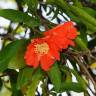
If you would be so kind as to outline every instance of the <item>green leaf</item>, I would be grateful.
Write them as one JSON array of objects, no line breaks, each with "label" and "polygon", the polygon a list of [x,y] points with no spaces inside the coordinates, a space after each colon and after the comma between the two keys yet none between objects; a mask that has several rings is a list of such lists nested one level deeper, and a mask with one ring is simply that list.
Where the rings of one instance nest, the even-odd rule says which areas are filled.
[{"label": "green leaf", "polygon": [[75,41],[79,48],[80,46],[81,50],[85,51],[89,51],[89,49],[87,47],[85,42],[79,37],[77,37]]},{"label": "green leaf", "polygon": [[87,27],[85,26],[86,25],[81,22],[80,21],[77,25],[79,26],[80,34],[81,35],[79,35],[86,45],[86,47],[88,42],[87,41],[87,34],[86,30],[87,32]]},{"label": "green leaf", "polygon": [[17,88],[19,89],[23,87],[25,85],[30,81],[32,80],[32,74],[34,70],[34,69],[29,67],[25,67],[25,68],[20,70],[17,81]]},{"label": "green leaf", "polygon": [[54,88],[58,93],[61,86],[61,73],[59,69],[58,63],[56,62],[48,72],[47,72],[49,77],[51,81],[54,86]]},{"label": "green leaf", "polygon": [[[80,76],[76,70],[70,69],[68,67],[64,66],[63,68],[62,66],[62,71],[66,74],[65,72],[69,71],[71,75],[73,73],[77,80],[78,84],[81,84],[81,86],[83,89],[87,89],[85,88],[87,87],[85,82],[83,78]],[[70,76],[67,76],[65,83],[69,83],[72,82],[72,77],[70,81],[70,77],[69,80],[67,78]]]},{"label": "green leaf", "polygon": [[11,88],[8,89],[12,92],[12,95],[10,96],[23,96],[23,95],[20,90],[17,89],[16,84],[18,73],[18,72],[12,69],[8,69],[5,71],[6,75],[7,73],[10,79],[10,82]]},{"label": "green leaf", "polygon": [[79,19],[87,26],[87,30],[89,30],[89,32],[87,31],[86,33],[90,34],[94,34],[96,31],[96,26],[95,26],[92,24],[86,21],[81,18]]},{"label": "green leaf", "polygon": [[82,8],[82,3],[78,0],[71,0],[74,2],[74,6],[75,5]]},{"label": "green leaf", "polygon": [[75,70],[71,69],[67,68],[69,67],[64,66],[62,69],[62,71],[66,72],[65,71],[66,69],[66,71],[70,70],[70,72],[72,72],[75,76],[78,82],[79,83],[77,83],[70,81],[66,81],[61,84],[61,91],[60,89],[61,92],[68,91],[82,92],[86,90],[86,86],[85,82]]},{"label": "green leaf", "polygon": [[38,0],[25,0],[25,2],[26,2],[31,13],[34,13],[32,14],[36,13],[37,8],[38,4]]},{"label": "green leaf", "polygon": [[8,65],[8,64],[12,58],[16,55],[19,49],[24,41],[22,40],[15,40],[17,41],[13,41],[13,42],[9,44],[4,48],[0,51],[0,70],[1,72],[7,69]]},{"label": "green leaf", "polygon": [[88,7],[83,7],[84,10],[91,15],[91,16],[96,17],[96,10],[93,9]]},{"label": "green leaf", "polygon": [[65,82],[61,84],[61,89],[60,90],[61,92],[68,91],[83,92],[84,90],[84,89],[80,83],[67,82]]},{"label": "green leaf", "polygon": [[41,69],[40,68],[33,74],[32,81],[32,82],[29,86],[27,91],[26,96],[35,96],[35,94],[36,88],[37,88],[40,81],[43,75]]},{"label": "green leaf", "polygon": [[84,80],[77,72],[78,71],[72,70],[70,71],[75,75],[77,80],[81,85],[83,88],[83,89],[87,89],[85,88],[87,87]]},{"label": "green leaf", "polygon": [[96,3],[96,0],[90,0],[91,3]]},{"label": "green leaf", "polygon": [[38,20],[35,19],[30,16],[26,13],[21,12],[21,11],[10,9],[2,9],[4,10],[0,10],[0,16],[10,20],[14,22],[18,22],[22,23],[22,22],[28,26],[33,28],[39,25],[39,24]]},{"label": "green leaf", "polygon": [[96,19],[85,11],[83,9],[76,6],[70,6],[70,10],[80,18],[81,18],[96,26]]},{"label": "green leaf", "polygon": [[66,74],[66,82],[68,82],[72,81],[72,76],[70,72],[69,73],[67,69]]},{"label": "green leaf", "polygon": [[11,60],[8,65],[8,68],[13,69],[19,69],[23,68],[26,64],[25,63],[24,57],[26,49],[26,48],[28,44],[27,40],[26,39],[22,44],[17,53]]}]

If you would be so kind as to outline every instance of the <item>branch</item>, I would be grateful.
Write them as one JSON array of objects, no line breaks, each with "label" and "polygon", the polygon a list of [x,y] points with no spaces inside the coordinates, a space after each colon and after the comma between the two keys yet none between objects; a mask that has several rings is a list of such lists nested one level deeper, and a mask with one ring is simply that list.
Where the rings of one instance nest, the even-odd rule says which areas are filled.
[{"label": "branch", "polygon": [[[81,59],[81,57],[77,57],[75,55],[74,58],[77,62],[80,67],[84,70],[84,72],[87,76],[92,82],[94,86],[95,92],[96,92],[96,83],[94,79],[93,78],[84,64],[82,64]],[[95,94],[96,94],[96,93],[95,93]]]}]

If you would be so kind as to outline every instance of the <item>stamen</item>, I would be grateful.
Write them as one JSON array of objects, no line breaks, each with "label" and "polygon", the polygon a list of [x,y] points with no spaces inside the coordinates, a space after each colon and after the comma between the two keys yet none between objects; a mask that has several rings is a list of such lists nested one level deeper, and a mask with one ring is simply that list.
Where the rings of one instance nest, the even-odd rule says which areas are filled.
[{"label": "stamen", "polygon": [[35,50],[34,48],[35,53],[43,54],[47,54],[49,50],[49,47],[47,43],[43,43],[41,44],[36,44],[35,46]]}]

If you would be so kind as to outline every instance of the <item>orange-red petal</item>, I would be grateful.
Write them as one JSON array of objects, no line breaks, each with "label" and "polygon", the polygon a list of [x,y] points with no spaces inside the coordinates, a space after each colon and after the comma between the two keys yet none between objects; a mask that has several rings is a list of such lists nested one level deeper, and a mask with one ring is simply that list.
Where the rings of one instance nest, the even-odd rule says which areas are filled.
[{"label": "orange-red petal", "polygon": [[41,57],[40,62],[41,67],[43,70],[48,71],[50,68],[54,63],[54,59],[51,58],[51,56],[45,55]]},{"label": "orange-red petal", "polygon": [[26,52],[24,57],[26,61],[26,64],[29,66],[33,66],[35,68],[38,66],[39,62],[37,58],[37,55],[35,54],[33,44],[32,43],[30,44],[29,45]]},{"label": "orange-red petal", "polygon": [[76,28],[71,28],[68,33],[67,38],[71,39],[75,39],[77,37],[78,33]]}]

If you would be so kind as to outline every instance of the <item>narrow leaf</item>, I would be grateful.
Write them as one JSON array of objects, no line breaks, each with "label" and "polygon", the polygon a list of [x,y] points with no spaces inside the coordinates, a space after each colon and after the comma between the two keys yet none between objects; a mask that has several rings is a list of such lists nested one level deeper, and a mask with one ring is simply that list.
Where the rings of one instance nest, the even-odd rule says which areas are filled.
[{"label": "narrow leaf", "polygon": [[61,92],[68,91],[83,92],[84,90],[84,89],[81,84],[77,83],[69,82],[65,82],[61,84],[61,91],[60,89]]},{"label": "narrow leaf", "polygon": [[48,72],[47,72],[49,77],[51,81],[54,86],[54,89],[58,92],[61,86],[61,75],[57,62],[56,62]]},{"label": "narrow leaf", "polygon": [[35,19],[30,16],[26,13],[21,12],[21,11],[10,9],[2,9],[4,10],[0,10],[0,16],[10,20],[14,22],[18,22],[22,23],[22,22],[30,27],[33,27],[31,28],[38,26],[39,23],[38,20]]},{"label": "narrow leaf", "polygon": [[25,0],[26,4],[27,2],[28,7],[32,14],[33,13],[34,14],[35,13],[36,15],[36,12],[38,4],[38,0]]},{"label": "narrow leaf", "polygon": [[85,51],[89,51],[89,50],[86,45],[84,41],[83,43],[83,40],[79,37],[77,37],[75,41],[77,45],[81,48],[81,50]]},{"label": "narrow leaf", "polygon": [[14,56],[13,57],[9,63],[8,66],[8,68],[13,69],[19,69],[23,68],[26,64],[25,63],[24,57],[26,49],[28,42],[26,39],[22,44],[18,51],[16,55]]},{"label": "narrow leaf", "polygon": [[32,82],[29,86],[27,91],[26,96],[35,96],[36,88],[37,88],[39,83],[41,79],[43,74],[42,73],[41,69],[38,69],[35,74],[34,74],[32,78]]},{"label": "narrow leaf", "polygon": [[[87,87],[84,79],[80,76],[78,72],[65,66],[62,68],[63,73],[64,72],[69,71],[71,75],[73,73],[77,80],[78,84],[81,84],[81,86],[83,89],[87,89],[85,88]],[[67,80],[67,78],[65,83],[69,83],[72,82],[72,77],[71,80]],[[70,76],[65,76],[68,77]],[[69,77],[69,79],[70,79],[70,78]]]},{"label": "narrow leaf", "polygon": [[18,72],[12,69],[7,69],[5,72],[7,73],[10,79],[10,82],[11,88],[9,88],[12,93],[12,95],[10,96],[23,96],[23,95],[20,90],[17,89],[16,84],[18,73]]},{"label": "narrow leaf", "polygon": [[17,41],[13,41],[13,42],[9,44],[4,48],[0,51],[0,70],[1,72],[7,69],[9,61],[15,56],[21,46],[24,41],[22,40],[15,40]]},{"label": "narrow leaf", "polygon": [[34,70],[34,69],[29,67],[25,67],[25,68],[20,70],[17,81],[17,88],[19,89],[23,87],[24,85],[28,84],[28,82],[32,80],[32,74]]},{"label": "narrow leaf", "polygon": [[82,18],[92,24],[96,26],[96,19],[89,14],[81,8],[80,8],[76,6],[70,6],[70,10],[74,13],[81,18]]}]

